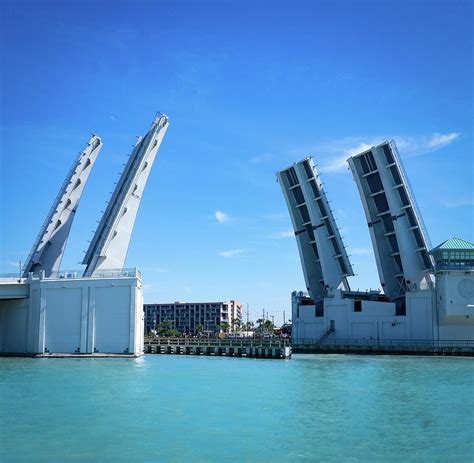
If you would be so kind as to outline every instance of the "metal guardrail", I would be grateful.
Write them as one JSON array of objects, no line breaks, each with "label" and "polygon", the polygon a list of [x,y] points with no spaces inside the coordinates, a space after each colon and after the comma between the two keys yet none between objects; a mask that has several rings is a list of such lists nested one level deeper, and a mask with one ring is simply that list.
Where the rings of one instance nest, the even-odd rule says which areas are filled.
[{"label": "metal guardrail", "polygon": [[[123,278],[136,277],[141,278],[141,272],[136,268],[122,268],[120,269],[106,269],[95,273],[87,278]],[[84,270],[62,270],[57,272],[53,272],[50,276],[44,279],[71,279],[86,278],[83,276]],[[10,273],[6,274],[0,274],[0,279],[5,280],[14,280],[19,281],[20,277],[19,273]],[[40,273],[34,273],[32,278],[36,279],[40,278]],[[22,282],[27,282],[29,278],[22,278]]]},{"label": "metal guardrail", "polygon": [[18,272],[14,273],[8,273],[0,274],[0,280],[9,281],[16,281],[17,283],[23,281],[21,280],[26,281]]},{"label": "metal guardrail", "polygon": [[[118,278],[137,277],[141,277],[140,271],[136,268],[121,268],[119,269],[105,269],[95,273],[87,278]],[[58,279],[79,278],[83,278],[83,270],[63,270],[59,272],[55,272],[47,279]]]},{"label": "metal guardrail", "polygon": [[463,348],[474,349],[474,340],[415,340],[383,339],[348,339],[335,338],[331,339],[325,339],[321,344],[318,339],[307,339],[303,341],[293,341],[292,346],[296,348],[301,347],[335,347],[339,346],[354,347],[396,347],[404,349],[417,348],[427,348],[431,349],[436,348]]}]

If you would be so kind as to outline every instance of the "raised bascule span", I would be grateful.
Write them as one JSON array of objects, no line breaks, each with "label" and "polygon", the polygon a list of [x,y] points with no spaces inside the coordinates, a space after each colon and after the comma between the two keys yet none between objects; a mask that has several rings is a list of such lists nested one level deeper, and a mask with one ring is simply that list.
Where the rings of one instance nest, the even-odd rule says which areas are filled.
[{"label": "raised bascule span", "polygon": [[67,241],[79,202],[93,166],[103,145],[100,138],[94,135],[89,141],[86,148],[76,158],[41,228],[23,268],[23,277],[27,277],[29,273],[38,274],[43,271],[46,279],[59,271]]},{"label": "raised bascule span", "polygon": [[347,277],[353,275],[353,271],[325,193],[322,183],[319,178],[313,159],[309,157],[277,173],[277,177],[283,193],[291,218],[299,250],[307,289],[313,300],[317,301],[327,296],[332,291],[336,289],[350,290]]},{"label": "raised bascule span", "polygon": [[394,141],[387,141],[348,159],[349,164],[359,191],[368,224],[380,279],[385,294],[394,301],[403,297],[407,291],[430,287],[431,282],[429,274],[433,267],[433,260],[429,253],[431,246],[418,209]]},{"label": "raised bascule span", "polygon": [[[306,158],[276,173],[292,220],[309,297],[305,292],[292,292],[292,346],[313,345],[322,349],[332,345],[336,349],[362,345],[379,349],[404,343],[412,349],[419,346],[429,350],[446,342],[459,342],[458,347],[473,352],[474,328],[474,244],[453,237],[432,250],[394,141],[380,144],[348,159],[365,211],[383,290],[354,291],[349,288],[348,278],[354,274],[325,192],[312,158]],[[0,355],[49,355],[53,353],[142,356],[144,335],[142,276],[137,268],[123,268],[144,189],[159,148],[169,124],[167,116],[158,114],[145,137],[139,139],[125,167],[83,261],[86,273],[58,270],[76,209],[91,169],[101,147],[100,139],[94,136],[73,165],[36,240],[24,269],[23,277],[5,275],[0,281]]]},{"label": "raised bascule span", "polygon": [[61,271],[59,267],[76,208],[88,177],[102,143],[98,137],[92,137],[87,148],[80,154],[70,171],[36,240],[24,270],[23,278],[7,276],[0,280],[0,354],[47,355],[54,353],[73,355],[102,355],[139,356],[143,354],[143,287],[141,273],[137,268],[123,268],[135,221],[145,186],[162,140],[168,126],[168,117],[160,114],[155,119],[148,133],[138,140],[122,174],[95,234],[84,260],[86,266],[85,275],[80,271]]},{"label": "raised bascule span", "polygon": [[444,343],[450,344],[473,354],[472,341],[474,337],[474,243],[453,238],[432,249],[419,211],[394,141],[387,141],[353,156],[348,159],[361,199],[369,229],[383,292],[378,289],[361,291],[350,290],[346,279],[352,271],[323,189],[311,158],[300,161],[277,174],[291,217],[297,241],[307,289],[310,297],[302,291],[292,291],[292,347],[304,346],[314,352],[335,352],[354,348],[358,353],[363,345],[370,352],[374,349],[385,352],[385,348],[416,351],[421,347],[426,352],[433,352]]},{"label": "raised bascule span", "polygon": [[122,173],[119,181],[82,262],[86,267],[84,277],[92,276],[102,270],[123,268],[125,261],[136,217],[149,174],[154,162],[159,148],[169,124],[167,116],[159,114],[153,122],[150,130],[144,137],[139,139]]}]

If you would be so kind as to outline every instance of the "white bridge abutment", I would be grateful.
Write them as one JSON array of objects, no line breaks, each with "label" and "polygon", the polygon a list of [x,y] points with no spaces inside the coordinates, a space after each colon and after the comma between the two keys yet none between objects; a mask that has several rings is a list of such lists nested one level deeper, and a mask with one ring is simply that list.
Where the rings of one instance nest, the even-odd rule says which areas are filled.
[{"label": "white bridge abutment", "polygon": [[128,277],[52,279],[35,279],[19,284],[29,287],[29,298],[15,300],[0,300],[0,353],[7,354],[35,355],[42,354],[120,354],[141,355],[143,348],[143,308],[142,285],[139,273],[135,272],[136,276]]}]

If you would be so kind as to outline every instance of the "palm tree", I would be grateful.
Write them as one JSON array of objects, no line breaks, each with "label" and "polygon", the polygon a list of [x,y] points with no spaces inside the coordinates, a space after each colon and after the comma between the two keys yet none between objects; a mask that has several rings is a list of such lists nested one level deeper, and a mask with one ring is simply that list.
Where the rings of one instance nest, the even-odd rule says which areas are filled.
[{"label": "palm tree", "polygon": [[264,325],[264,327],[265,331],[269,332],[273,332],[274,325],[273,324],[270,320],[265,320]]},{"label": "palm tree", "polygon": [[239,331],[242,327],[242,321],[239,319],[235,319],[234,322],[234,331]]},{"label": "palm tree", "polygon": [[228,322],[222,322],[220,325],[220,329],[225,333],[227,333],[229,330],[230,326]]},{"label": "palm tree", "polygon": [[204,326],[202,324],[198,324],[195,329],[196,333],[196,334],[200,334],[204,329]]}]

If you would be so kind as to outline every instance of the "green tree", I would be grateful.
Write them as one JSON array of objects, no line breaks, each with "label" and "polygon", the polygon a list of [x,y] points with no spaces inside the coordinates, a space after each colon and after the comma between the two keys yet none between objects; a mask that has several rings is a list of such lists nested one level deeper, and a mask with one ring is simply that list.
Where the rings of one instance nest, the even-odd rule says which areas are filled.
[{"label": "green tree", "polygon": [[265,320],[263,324],[263,325],[265,332],[273,332],[274,327],[273,323],[269,320]]},{"label": "green tree", "polygon": [[285,323],[281,328],[281,333],[286,335],[291,336],[291,323]]},{"label": "green tree", "polygon": [[234,331],[240,331],[240,330],[242,327],[242,321],[238,318],[234,320]]},{"label": "green tree", "polygon": [[220,325],[220,329],[225,333],[227,333],[229,331],[230,327],[229,323],[227,322],[222,322]]},{"label": "green tree", "polygon": [[199,334],[203,332],[205,328],[204,325],[200,324],[198,324],[195,329],[196,334]]},{"label": "green tree", "polygon": [[179,337],[183,334],[182,333],[175,329],[173,321],[168,321],[164,322],[161,322],[156,325],[156,330],[159,336],[168,337]]},{"label": "green tree", "polygon": [[181,337],[182,335],[183,334],[179,331],[175,329],[172,329],[167,332],[166,336],[171,337]]}]

